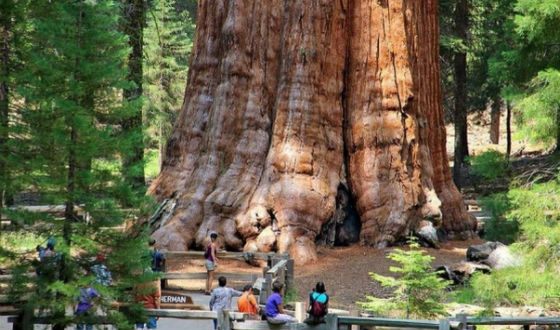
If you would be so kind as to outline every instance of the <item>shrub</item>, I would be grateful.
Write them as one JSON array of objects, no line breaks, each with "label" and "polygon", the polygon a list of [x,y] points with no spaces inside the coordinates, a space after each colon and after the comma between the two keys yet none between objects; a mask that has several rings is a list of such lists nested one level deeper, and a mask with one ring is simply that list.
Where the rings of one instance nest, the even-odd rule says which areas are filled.
[{"label": "shrub", "polygon": [[519,228],[519,224],[515,217],[506,217],[506,213],[511,209],[511,204],[507,193],[497,193],[481,198],[480,200],[481,204],[485,210],[490,211],[491,219],[487,220],[484,225],[484,239],[491,241],[499,241],[505,244],[511,244],[518,238]]},{"label": "shrub", "polygon": [[494,180],[505,176],[508,169],[508,163],[505,155],[497,151],[493,150],[489,150],[484,152],[479,155],[468,158],[471,165],[471,170],[474,175],[488,180]]},{"label": "shrub", "polygon": [[534,305],[558,307],[558,299],[550,299],[560,297],[560,283],[558,279],[558,271],[560,265],[560,182],[559,179],[531,186],[512,189],[507,194],[509,209],[504,216],[509,221],[514,218],[519,224],[519,240],[511,246],[512,250],[523,259],[522,266],[497,270],[489,275],[478,275],[474,277],[471,284],[479,303],[489,309],[495,306],[504,305]]},{"label": "shrub", "polygon": [[390,267],[391,272],[399,274],[401,277],[388,277],[373,273],[369,273],[373,280],[377,281],[384,287],[388,287],[395,288],[394,295],[389,298],[378,298],[370,295],[366,295],[366,301],[357,303],[364,309],[370,311],[381,314],[386,314],[390,312],[401,314],[407,317],[429,318],[446,314],[443,301],[444,301],[445,292],[448,282],[439,277],[437,273],[432,270],[431,263],[434,258],[421,251],[416,241],[410,241],[410,250],[406,251],[400,249],[396,249],[389,254],[388,258],[398,263],[398,267]]}]

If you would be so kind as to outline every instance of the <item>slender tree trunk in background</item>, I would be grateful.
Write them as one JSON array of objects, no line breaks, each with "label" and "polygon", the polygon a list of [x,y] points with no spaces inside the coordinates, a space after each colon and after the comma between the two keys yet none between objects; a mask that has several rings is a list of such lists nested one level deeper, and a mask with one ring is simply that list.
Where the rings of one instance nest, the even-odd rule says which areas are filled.
[{"label": "slender tree trunk in background", "polygon": [[128,79],[136,85],[131,88],[125,89],[123,94],[125,99],[131,103],[134,108],[133,113],[130,117],[122,121],[121,125],[124,134],[133,136],[133,144],[131,149],[123,155],[123,174],[128,184],[136,190],[142,191],[145,185],[144,169],[143,165],[144,159],[143,127],[142,118],[142,107],[139,99],[143,93],[142,83],[143,75],[143,32],[145,24],[146,6],[145,0],[125,0],[123,4],[123,31],[129,36],[129,43],[131,50],[128,61]]},{"label": "slender tree trunk in background", "polygon": [[556,110],[556,125],[557,129],[556,140],[556,148],[555,152],[558,153],[560,152],[560,107],[557,107]]},{"label": "slender tree trunk in background", "polygon": [[506,151],[507,159],[509,160],[511,153],[512,144],[511,131],[511,105],[510,101],[506,101],[506,136],[507,142]]},{"label": "slender tree trunk in background", "polygon": [[[385,246],[405,237],[425,218],[439,223],[442,208],[436,190],[454,197],[448,207],[460,210],[443,216],[444,223],[461,223],[460,231],[473,232],[456,188],[452,184],[448,166],[440,152],[445,140],[438,67],[437,1],[404,0],[394,1],[363,0],[270,2],[264,7],[259,0],[246,1],[204,0],[199,2],[197,33],[183,109],[168,143],[162,172],[149,189],[159,199],[174,198],[177,203],[170,216],[154,234],[159,245],[174,250],[201,247],[209,232],[215,230],[227,248],[234,249],[289,252],[300,264],[316,259],[315,239],[334,212],[339,184],[348,186],[353,194],[362,224],[361,243],[374,246]],[[433,144],[438,153],[430,152]],[[457,195],[448,194],[454,188]]]},{"label": "slender tree trunk in background", "polygon": [[491,110],[490,136],[490,140],[492,144],[499,144],[500,130],[500,124],[501,110],[503,103],[499,96],[495,96],[492,103]]},{"label": "slender tree trunk in background", "polygon": [[9,109],[10,105],[9,96],[10,57],[10,47],[12,28],[11,23],[12,19],[11,14],[11,9],[13,5],[12,1],[7,1],[6,5],[1,7],[3,12],[0,15],[0,186],[0,219],[2,216],[2,210],[4,206],[4,202],[10,200],[11,193],[8,185],[9,179],[8,167],[6,158],[9,153],[7,144],[9,137]]},{"label": "slender tree trunk in background", "polygon": [[[455,92],[454,98],[455,106],[454,117],[455,135],[454,156],[453,177],[456,184],[459,185],[461,177],[461,170],[466,158],[469,154],[468,150],[467,129],[467,56],[466,51],[460,51],[455,54],[454,59]],[[469,13],[468,6],[468,0],[457,0],[455,11],[455,35],[459,38],[466,44],[467,43],[468,23],[468,17]]]}]

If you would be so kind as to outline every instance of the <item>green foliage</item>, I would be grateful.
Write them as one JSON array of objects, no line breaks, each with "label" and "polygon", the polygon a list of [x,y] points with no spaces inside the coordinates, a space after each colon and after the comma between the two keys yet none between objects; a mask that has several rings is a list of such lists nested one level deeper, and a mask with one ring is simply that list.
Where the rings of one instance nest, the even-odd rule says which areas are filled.
[{"label": "green foliage", "polygon": [[477,176],[489,180],[495,180],[503,177],[507,174],[508,166],[508,162],[504,154],[494,150],[490,150],[482,153],[476,156],[469,158],[472,173]]},{"label": "green foliage", "polygon": [[[12,296],[22,295],[32,284],[35,288],[24,308],[45,310],[54,324],[63,325],[73,321],[74,317],[66,317],[64,311],[75,304],[80,288],[93,285],[103,298],[97,303],[120,328],[130,328],[131,324],[121,312],[111,311],[112,301],[133,302],[130,289],[135,284],[146,279],[138,276],[150,263],[145,235],[135,237],[114,228],[137,216],[137,211],[124,210],[124,206],[138,209],[144,203],[122,179],[120,161],[134,137],[122,134],[119,122],[136,114],[135,105],[123,102],[122,90],[131,85],[127,78],[126,60],[129,54],[126,37],[118,29],[120,8],[115,1],[47,1],[33,3],[26,7],[26,26],[19,31],[21,40],[25,41],[18,49],[19,61],[25,65],[13,74],[14,88],[11,93],[13,104],[17,104],[17,116],[11,123],[10,149],[14,166],[10,178],[22,190],[33,191],[41,204],[64,205],[63,214],[36,213],[23,210],[3,210],[18,227],[18,231],[0,236],[10,243],[1,245],[0,254],[8,265],[17,265],[13,282],[10,286]],[[98,252],[107,254],[106,264],[113,274],[114,285],[107,287],[92,283],[94,278],[87,275]],[[56,239],[56,255],[39,262],[35,257],[35,245],[43,243],[48,236]],[[22,275],[34,269],[41,275],[33,278]]]},{"label": "green foliage", "polygon": [[477,275],[471,283],[478,302],[489,308],[500,305],[536,305],[557,307],[558,300],[549,298],[560,296],[560,284],[557,280],[560,263],[560,180],[554,180],[549,182],[536,184],[529,187],[514,188],[507,193],[507,200],[509,210],[504,215],[508,222],[514,220],[519,223],[520,234],[519,239],[511,248],[522,257],[522,266],[498,270],[489,275]]},{"label": "green foliage", "polygon": [[519,133],[522,137],[531,141],[542,142],[552,146],[560,138],[558,100],[560,76],[558,72],[560,68],[560,33],[557,28],[560,21],[560,7],[556,0],[533,1],[529,0],[517,0],[515,6],[515,16],[512,20],[512,35],[509,47],[505,48],[494,57],[492,65],[493,75],[500,82],[508,81],[511,88],[509,97],[515,101],[514,105],[518,115],[516,119],[521,129]]},{"label": "green foliage", "polygon": [[294,286],[290,286],[287,291],[286,291],[284,296],[284,300],[286,304],[290,304],[299,301],[299,296],[297,288]]},{"label": "green foliage", "polygon": [[481,204],[484,210],[489,211],[492,219],[486,221],[484,225],[484,239],[491,241],[499,241],[505,244],[513,243],[518,237],[519,231],[519,225],[515,218],[508,218],[505,216],[511,207],[507,193],[497,193],[481,198]]},{"label": "green foliage", "polygon": [[558,119],[560,108],[560,72],[556,69],[547,69],[538,73],[536,77],[531,80],[527,93],[517,104],[517,108],[521,110],[517,120],[520,125],[521,129],[518,133],[523,137],[534,142],[543,142],[548,145],[553,145],[556,141],[559,123]]},{"label": "green foliage", "polygon": [[389,312],[395,312],[405,315],[406,317],[429,318],[440,316],[446,314],[443,303],[445,294],[445,289],[448,283],[439,277],[431,268],[431,263],[434,258],[424,253],[419,247],[418,243],[412,241],[409,246],[409,250],[396,249],[390,253],[388,258],[398,263],[397,267],[394,266],[390,267],[390,271],[399,275],[399,277],[387,277],[374,273],[370,273],[371,278],[380,283],[383,287],[394,288],[395,290],[393,296],[389,298],[380,298],[372,296],[366,296],[366,301],[358,303],[362,308],[376,313],[385,314]]},{"label": "green foliage", "polygon": [[[176,11],[176,0],[155,0],[149,9],[148,14],[147,26],[145,32],[144,84],[147,100],[144,111],[149,133],[152,138],[151,145],[155,144],[160,152],[160,158],[182,104],[184,90],[188,69],[188,62],[195,30],[194,23],[187,10]],[[149,160],[147,164],[148,170],[152,173],[146,174],[149,178],[154,172],[153,163]],[[159,172],[159,165],[156,172]]]},{"label": "green foliage", "polygon": [[457,1],[443,0],[439,2],[440,24],[440,49],[442,61],[441,72],[444,101],[444,106],[448,118],[453,118],[455,81],[454,80],[454,57],[457,52],[467,52],[467,67],[468,111],[476,111],[485,110],[488,104],[500,96],[503,90],[511,84],[510,66],[505,63],[501,56],[505,51],[511,51],[514,35],[514,26],[513,21],[515,0],[469,0],[469,15],[468,40],[457,38],[455,28],[455,10]]}]

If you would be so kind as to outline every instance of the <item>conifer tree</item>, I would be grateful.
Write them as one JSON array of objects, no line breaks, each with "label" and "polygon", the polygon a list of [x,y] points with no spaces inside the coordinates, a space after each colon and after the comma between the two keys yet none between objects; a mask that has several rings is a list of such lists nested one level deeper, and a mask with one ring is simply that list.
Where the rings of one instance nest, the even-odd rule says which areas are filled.
[{"label": "conifer tree", "polygon": [[[19,89],[25,101],[20,120],[21,143],[27,146],[21,167],[25,169],[25,187],[39,192],[43,204],[64,205],[63,219],[49,214],[32,215],[22,211],[11,211],[10,218],[17,222],[36,222],[35,226],[24,228],[28,231],[38,231],[45,240],[50,237],[51,243],[55,241],[55,256],[48,262],[35,263],[39,274],[33,281],[37,289],[31,294],[26,307],[30,310],[43,310],[56,330],[80,320],[65,314],[65,309],[75,304],[80,288],[91,285],[100,292],[102,299],[99,303],[106,310],[111,321],[121,328],[128,326],[124,316],[108,307],[114,301],[132,301],[126,290],[143,277],[139,276],[148,262],[142,238],[130,238],[128,233],[115,230],[129,214],[122,213],[123,201],[128,205],[140,202],[130,197],[131,191],[120,176],[119,157],[130,142],[119,131],[121,126],[114,124],[135,112],[122,98],[122,90],[130,85],[126,78],[127,73],[125,63],[129,50],[126,46],[126,36],[118,30],[118,5],[112,1],[79,1],[38,2],[29,7],[30,41],[25,59],[26,69],[21,76]],[[92,265],[92,259],[99,252],[106,253],[108,267],[115,275],[115,285],[108,287],[95,284],[91,275],[87,275]],[[12,294],[22,294],[17,290],[25,282],[23,278],[15,277]],[[21,269],[26,271],[31,264],[24,259],[17,259]]]},{"label": "conifer tree", "polygon": [[13,1],[0,1],[0,184],[3,188],[0,189],[0,220],[4,203],[4,196],[6,192],[6,186],[8,182],[8,170],[5,158],[8,152],[7,144],[8,140],[9,93],[10,57],[12,25],[12,17]]},{"label": "conifer tree", "polygon": [[146,12],[147,0],[124,0],[122,3],[122,19],[121,26],[123,31],[128,37],[128,43],[131,49],[129,54],[127,63],[128,71],[128,80],[134,83],[124,89],[123,94],[124,99],[131,104],[131,107],[134,111],[128,116],[120,121],[123,132],[131,141],[122,155],[123,168],[122,173],[125,179],[135,192],[142,194],[145,190],[144,163],[144,139],[142,110],[143,94],[143,60],[144,30],[146,18]]},{"label": "conifer tree", "polygon": [[182,103],[184,88],[184,80],[187,75],[189,54],[192,47],[192,40],[194,33],[194,23],[188,11],[177,13],[175,0],[155,0],[148,12],[147,25],[145,36],[145,64],[144,76],[146,100],[145,104],[146,122],[150,124],[149,128],[154,139],[158,146],[160,165],[164,152],[165,143],[169,137],[172,127]]}]

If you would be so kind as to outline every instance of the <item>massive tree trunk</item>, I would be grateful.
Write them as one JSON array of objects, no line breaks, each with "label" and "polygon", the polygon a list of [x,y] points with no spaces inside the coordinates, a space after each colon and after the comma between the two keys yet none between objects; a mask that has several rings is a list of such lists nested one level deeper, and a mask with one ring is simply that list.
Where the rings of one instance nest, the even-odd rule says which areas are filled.
[{"label": "massive tree trunk", "polygon": [[[445,228],[469,233],[473,229],[457,190],[453,185],[445,157],[445,131],[440,98],[438,52],[437,3],[417,0],[383,1],[366,0],[316,1],[272,1],[264,5],[259,1],[199,1],[197,34],[183,109],[168,144],[162,172],[149,191],[160,199],[176,199],[176,205],[154,235],[159,245],[176,251],[201,246],[210,231],[217,231],[228,249],[290,252],[300,264],[315,259],[315,240],[322,227],[334,215],[340,185],[350,188],[362,223],[361,243],[380,247],[397,242],[414,230],[420,219],[432,219],[438,224],[442,214]],[[450,205],[442,208],[437,191],[445,195]]]},{"label": "massive tree trunk", "polygon": [[[455,82],[454,101],[454,117],[455,135],[454,156],[453,177],[456,184],[460,184],[461,174],[461,170],[466,158],[469,154],[468,150],[467,117],[467,55],[465,50],[459,50],[454,56],[454,78]],[[455,31],[456,37],[466,43],[468,31],[468,17],[469,13],[468,6],[468,0],[457,0],[456,4],[454,17],[455,23]]]}]

